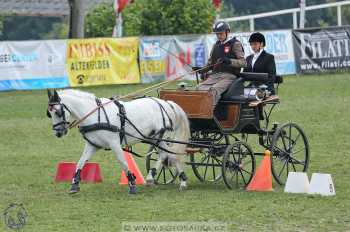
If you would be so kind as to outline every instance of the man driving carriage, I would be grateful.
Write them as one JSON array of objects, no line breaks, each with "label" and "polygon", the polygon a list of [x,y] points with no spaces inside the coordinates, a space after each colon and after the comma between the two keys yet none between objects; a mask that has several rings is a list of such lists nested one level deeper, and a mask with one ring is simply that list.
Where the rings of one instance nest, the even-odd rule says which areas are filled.
[{"label": "man driving carriage", "polygon": [[213,29],[213,33],[215,33],[217,37],[217,41],[214,45],[212,49],[206,66],[208,67],[201,72],[205,73],[211,70],[213,72],[207,75],[207,79],[202,82],[197,86],[197,90],[207,90],[211,92],[213,96],[213,105],[215,106],[218,102],[220,98],[222,93],[224,93],[240,72],[242,68],[246,66],[246,61],[244,57],[244,52],[242,44],[234,37],[229,37],[230,27],[226,22],[220,21],[214,24]]}]

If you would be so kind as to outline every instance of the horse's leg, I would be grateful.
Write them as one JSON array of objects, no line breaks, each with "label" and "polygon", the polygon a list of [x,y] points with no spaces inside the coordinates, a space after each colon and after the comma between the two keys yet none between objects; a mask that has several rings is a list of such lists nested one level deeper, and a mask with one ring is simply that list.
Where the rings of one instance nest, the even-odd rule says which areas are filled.
[{"label": "horse's leg", "polygon": [[136,181],[135,183],[136,178],[134,174],[133,173],[129,171],[128,165],[126,161],[124,156],[124,152],[119,144],[115,143],[110,146],[116,155],[118,161],[120,165],[126,174],[128,179],[129,190],[129,194],[136,194]]},{"label": "horse's leg", "polygon": [[[162,165],[167,156],[163,153],[165,152],[160,149],[156,149],[156,146],[154,145],[152,145],[148,151],[148,153],[152,152],[153,150],[157,151],[158,155],[158,158],[156,162],[153,167],[151,167],[146,178],[146,185],[150,186],[155,184],[155,183],[154,179],[157,174],[158,171]],[[156,144],[158,139],[160,139],[163,137],[163,133],[161,133],[158,137],[158,138],[153,141]],[[165,143],[164,142],[160,142],[159,144],[160,146],[164,146]]]},{"label": "horse's leg", "polygon": [[151,167],[146,178],[146,184],[149,185],[154,185],[155,182],[154,179],[157,174],[158,171],[162,165],[163,162],[165,158],[163,154],[162,156],[160,152],[158,154],[158,159],[154,165],[155,166]]},{"label": "horse's leg", "polygon": [[80,190],[79,184],[81,179],[81,171],[84,165],[98,149],[94,146],[90,144],[87,142],[85,145],[84,151],[83,152],[78,162],[78,165],[77,165],[75,174],[72,181],[71,188],[69,193],[73,194],[79,192]]},{"label": "horse's leg", "polygon": [[[169,157],[168,156],[168,152],[166,152],[163,150],[159,148],[157,149],[158,153],[158,159],[153,168],[150,169],[146,178],[146,184],[149,185],[153,185],[155,181],[154,180],[160,168],[167,164],[164,164]],[[164,142],[160,142],[158,147],[170,149],[169,148],[168,145]],[[170,162],[169,159],[168,162]],[[169,165],[171,165],[170,163]]]},{"label": "horse's leg", "polygon": [[[183,167],[181,159],[183,157],[174,157],[173,159],[175,160],[175,164],[178,172],[179,173],[180,185],[179,189],[182,190],[186,189],[187,187],[187,177],[183,169]],[[178,156],[180,155],[175,155]]]}]

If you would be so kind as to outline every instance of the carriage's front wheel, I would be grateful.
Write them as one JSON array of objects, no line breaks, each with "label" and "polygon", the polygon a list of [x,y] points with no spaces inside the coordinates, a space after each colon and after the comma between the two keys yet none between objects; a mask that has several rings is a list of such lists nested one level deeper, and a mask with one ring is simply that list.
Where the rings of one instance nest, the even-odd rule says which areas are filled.
[{"label": "carriage's front wheel", "polygon": [[200,152],[193,154],[190,155],[190,163],[193,171],[196,177],[202,182],[215,182],[222,178],[221,169],[222,162],[220,156],[219,158],[216,154],[212,154],[209,149],[205,148],[206,149],[201,149]]},{"label": "carriage's front wheel", "polygon": [[226,185],[229,189],[233,189],[244,188],[248,185],[252,178],[255,173],[255,169],[256,165],[254,154],[252,150],[248,144],[242,141],[238,141],[228,146],[225,152],[222,163],[222,173],[223,179]]},{"label": "carriage's front wheel", "polygon": [[224,149],[218,149],[216,150],[212,148],[201,148],[199,152],[190,154],[190,163],[193,171],[196,177],[202,182],[216,182],[222,178],[221,168],[222,164],[222,157],[226,146],[230,143],[229,136],[218,133],[206,134],[201,134],[200,132],[197,134],[191,135],[195,142],[206,142],[209,144],[213,143],[215,146],[222,145]]},{"label": "carriage's front wheel", "polygon": [[[161,169],[159,170],[158,171],[154,177],[154,180],[155,184],[164,185],[170,184],[174,182],[177,178],[178,174],[177,170],[175,166],[165,164],[161,164]],[[152,146],[151,145],[147,153],[148,154],[146,158],[146,168],[148,174],[152,167],[154,167],[159,158],[158,152],[156,147]]]},{"label": "carriage's front wheel", "polygon": [[309,164],[309,146],[307,138],[302,128],[294,123],[286,123],[278,128],[273,135],[270,150],[272,154],[271,157],[272,173],[275,179],[279,184],[283,185],[286,181],[289,171],[298,172],[306,172]]}]

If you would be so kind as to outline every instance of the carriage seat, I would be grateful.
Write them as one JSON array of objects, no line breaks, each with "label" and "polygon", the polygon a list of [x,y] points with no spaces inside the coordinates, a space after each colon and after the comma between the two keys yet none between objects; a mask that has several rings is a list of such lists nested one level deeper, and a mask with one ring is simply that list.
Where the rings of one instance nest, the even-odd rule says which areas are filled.
[{"label": "carriage seat", "polygon": [[[227,90],[223,93],[220,101],[230,101],[240,103],[246,103],[252,101],[256,101],[255,95],[244,94],[246,93],[244,92],[249,92],[251,88],[246,88],[243,82],[250,81],[260,84],[260,85],[265,84],[269,81],[269,77],[268,73],[257,73],[247,72],[243,72],[239,74],[239,76],[232,83]],[[283,82],[283,80],[281,76],[275,76],[274,81],[274,83],[279,84]]]}]

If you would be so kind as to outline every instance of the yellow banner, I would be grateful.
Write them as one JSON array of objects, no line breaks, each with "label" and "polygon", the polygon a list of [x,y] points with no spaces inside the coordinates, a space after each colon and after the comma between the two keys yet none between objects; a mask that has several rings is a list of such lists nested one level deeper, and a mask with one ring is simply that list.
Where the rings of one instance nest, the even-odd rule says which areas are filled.
[{"label": "yellow banner", "polygon": [[67,61],[66,66],[70,82],[70,86],[74,87],[77,86],[102,85],[107,84],[119,84],[140,83],[140,76],[137,62],[138,38],[131,37],[133,38],[106,38],[84,39],[78,39],[68,40],[67,53]]},{"label": "yellow banner", "polygon": [[155,75],[160,74],[164,74],[166,69],[165,61],[163,60],[142,60],[144,61],[140,61],[140,69],[141,75],[148,74],[153,74]]}]

